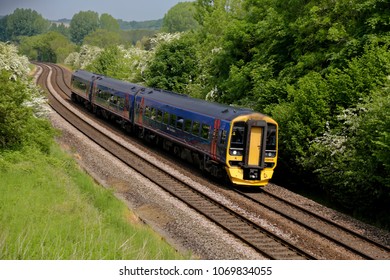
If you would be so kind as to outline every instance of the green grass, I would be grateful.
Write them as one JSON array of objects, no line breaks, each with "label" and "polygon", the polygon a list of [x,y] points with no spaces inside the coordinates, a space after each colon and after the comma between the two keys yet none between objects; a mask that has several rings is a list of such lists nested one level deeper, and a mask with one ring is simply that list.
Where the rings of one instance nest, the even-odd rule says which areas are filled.
[{"label": "green grass", "polygon": [[49,156],[30,149],[22,152],[0,152],[0,259],[28,259],[57,260],[80,259],[84,260],[95,259],[129,259],[133,260],[176,259],[185,258],[179,254],[160,237],[147,227],[131,220],[132,214],[122,202],[115,198],[112,192],[96,184],[92,179],[79,169],[73,159],[54,145]]}]

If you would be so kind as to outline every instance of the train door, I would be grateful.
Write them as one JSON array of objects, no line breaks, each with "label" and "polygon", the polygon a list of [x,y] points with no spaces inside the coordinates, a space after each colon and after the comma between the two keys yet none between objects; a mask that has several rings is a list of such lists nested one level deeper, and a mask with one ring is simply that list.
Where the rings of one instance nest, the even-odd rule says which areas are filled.
[{"label": "train door", "polygon": [[249,120],[247,123],[247,134],[248,132],[247,141],[247,146],[245,160],[245,165],[248,166],[264,168],[264,157],[265,149],[264,145],[265,141],[266,133],[265,133],[267,125],[265,121],[255,121]]},{"label": "train door", "polygon": [[262,129],[261,127],[252,127],[250,133],[249,131],[250,138],[249,143],[248,164],[250,166],[257,166],[259,163],[261,147]]},{"label": "train door", "polygon": [[212,134],[211,145],[211,152],[212,158],[213,160],[217,160],[218,156],[217,151],[218,153],[218,146],[219,131],[221,123],[221,120],[217,119],[214,120],[214,125]]},{"label": "train door", "polygon": [[92,78],[91,85],[88,92],[88,101],[92,103],[93,94],[96,90],[96,79],[97,81],[99,77],[93,76]]}]

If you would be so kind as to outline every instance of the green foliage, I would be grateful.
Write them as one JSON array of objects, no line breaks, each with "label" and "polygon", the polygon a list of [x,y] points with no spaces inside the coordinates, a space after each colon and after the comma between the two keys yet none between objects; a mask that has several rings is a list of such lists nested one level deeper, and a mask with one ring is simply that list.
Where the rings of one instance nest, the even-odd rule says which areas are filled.
[{"label": "green foliage", "polygon": [[90,11],[80,11],[79,13],[75,14],[72,18],[70,25],[70,31],[71,39],[74,43],[79,44],[81,44],[85,36],[86,36],[94,31],[99,28],[100,23],[99,22],[99,16],[96,12]]},{"label": "green foliage", "polygon": [[46,120],[37,118],[37,116],[42,114],[42,105],[41,94],[36,86],[32,85],[28,79],[29,65],[27,58],[18,55],[16,47],[8,44],[0,43],[0,140],[0,150],[7,149],[20,149],[27,146],[30,146],[45,152],[48,152],[54,133]]},{"label": "green foliage", "polygon": [[[256,0],[218,1],[198,0],[195,4],[197,9],[194,16],[200,24],[199,28],[176,41],[156,49],[156,54],[150,65],[147,82],[155,86],[187,93],[225,103],[246,106],[267,113],[277,120],[280,126],[279,143],[280,164],[275,179],[291,174],[298,179],[288,181],[301,185],[303,180],[318,189],[326,189],[330,199],[351,209],[355,208],[373,209],[376,202],[389,205],[388,164],[382,161],[389,157],[385,150],[388,146],[388,109],[380,111],[379,103],[387,104],[382,98],[388,98],[388,94],[380,94],[387,85],[390,74],[390,29],[390,9],[386,0],[305,1]],[[352,120],[371,132],[363,135],[348,128],[349,121],[340,121],[339,117],[346,110],[353,112],[362,107],[370,109],[359,113]],[[324,144],[331,139],[344,144],[342,157],[330,156],[334,151]],[[182,45],[185,40],[193,43],[188,49]],[[189,64],[189,68],[179,65],[178,61]],[[365,160],[370,164],[367,168],[362,167]],[[365,143],[370,143],[369,148],[364,150]],[[363,125],[363,120],[367,120],[367,126]]]},{"label": "green foliage", "polygon": [[311,189],[325,190],[331,200],[350,209],[364,209],[368,212],[372,211],[377,203],[384,205],[389,204],[388,171],[388,137],[389,109],[381,110],[387,104],[390,70],[390,9],[386,0],[365,0],[317,1],[295,0],[290,1],[272,0],[199,0],[194,3],[196,10],[193,16],[198,22],[198,28],[167,40],[154,40],[168,35],[160,34],[148,41],[142,40],[146,50],[136,59],[132,56],[129,60],[123,48],[121,52],[108,48],[94,64],[94,69],[104,71],[116,77],[128,79],[129,73],[136,73],[135,81],[145,81],[148,85],[226,103],[249,107],[271,115],[280,124],[279,145],[280,159],[274,181],[288,176],[290,184],[302,185],[303,181],[310,184]]},{"label": "green foliage", "polygon": [[[311,156],[303,160],[307,168],[313,169],[331,197],[345,208],[352,209],[360,214],[368,210],[374,205],[378,211],[388,212],[389,208],[388,202],[390,198],[390,140],[389,136],[390,126],[390,117],[388,113],[390,109],[390,94],[389,87],[381,90],[377,90],[354,108],[345,109],[337,118],[340,124],[327,130],[324,134],[313,141],[310,150]],[[356,210],[356,205],[360,206]]]},{"label": "green foliage", "polygon": [[155,87],[182,93],[187,93],[187,87],[198,74],[197,64],[197,60],[195,55],[196,51],[194,44],[195,43],[191,37],[185,36],[161,44],[156,48],[153,59],[145,73],[146,78],[149,86]]},{"label": "green foliage", "polygon": [[136,83],[143,83],[144,79],[142,74],[145,70],[146,65],[146,61],[148,61],[150,54],[147,52],[134,47],[126,49],[122,47],[112,46],[105,49],[101,52],[90,62],[86,68],[90,71],[119,79],[125,80]]},{"label": "green foliage", "polygon": [[69,55],[65,60],[64,63],[76,69],[84,69],[98,56],[101,51],[102,53],[102,49],[99,48],[94,46],[85,45],[81,46],[81,47],[79,52],[74,52],[70,54]]},{"label": "green foliage", "polygon": [[21,79],[26,79],[29,71],[29,63],[28,59],[24,56],[19,56],[17,47],[14,45],[0,42],[0,71],[4,70],[10,73],[9,78],[14,80]]},{"label": "green foliage", "polygon": [[19,149],[25,146],[33,146],[47,153],[52,142],[53,131],[46,120],[36,118],[33,114],[32,108],[26,107],[26,102],[32,99],[32,88],[29,88],[25,81],[21,79],[16,80],[10,79],[10,72],[2,71],[0,75],[0,149]]},{"label": "green foliage", "polygon": [[139,21],[131,21],[129,22],[119,19],[118,22],[122,30],[160,30],[162,25],[162,19],[157,20]]},{"label": "green foliage", "polygon": [[0,23],[3,27],[2,28],[4,33],[1,39],[5,41],[10,40],[15,41],[21,36],[32,36],[40,34],[45,32],[49,29],[50,25],[49,21],[45,19],[39,14],[37,12],[30,9],[23,9],[18,8],[14,12],[3,19]]},{"label": "green foliage", "polygon": [[199,27],[198,23],[194,18],[196,10],[195,11],[195,6],[193,2],[179,2],[166,13],[163,20],[161,31],[170,33],[181,32],[197,29]]},{"label": "green foliage", "polygon": [[0,75],[0,148],[10,148],[21,145],[23,136],[28,120],[32,114],[31,110],[21,105],[28,99],[28,93],[23,82],[19,80],[15,81],[9,79],[10,74],[8,72],[2,71]]},{"label": "green foliage", "polygon": [[120,28],[118,21],[110,15],[106,13],[105,13],[100,16],[100,28],[108,31],[117,32],[121,29]]},{"label": "green foliage", "polygon": [[45,34],[29,37],[23,37],[21,40],[19,49],[22,54],[26,55],[29,59],[33,60],[58,63],[62,63],[69,54],[75,50],[75,45],[70,42],[68,38],[57,32],[51,31]]},{"label": "green foliage", "polygon": [[137,29],[139,30],[130,30],[122,31],[121,33],[122,43],[126,45],[134,45],[138,44],[143,41],[147,41],[150,38],[156,35],[157,31],[155,30]]},{"label": "green foliage", "polygon": [[84,36],[83,43],[83,44],[96,46],[100,48],[105,48],[114,45],[119,45],[122,41],[121,37],[119,33],[103,29],[98,29],[85,37]]},{"label": "green foliage", "polygon": [[119,73],[123,71],[123,69],[121,69],[121,53],[118,47],[116,46],[112,46],[103,50],[99,55],[87,69],[92,71],[93,72],[112,77],[116,76]]},{"label": "green foliage", "polygon": [[52,31],[59,33],[63,35],[67,38],[70,39],[70,34],[69,27],[65,26],[65,24],[63,23],[58,24],[54,23],[53,22],[49,30]]}]

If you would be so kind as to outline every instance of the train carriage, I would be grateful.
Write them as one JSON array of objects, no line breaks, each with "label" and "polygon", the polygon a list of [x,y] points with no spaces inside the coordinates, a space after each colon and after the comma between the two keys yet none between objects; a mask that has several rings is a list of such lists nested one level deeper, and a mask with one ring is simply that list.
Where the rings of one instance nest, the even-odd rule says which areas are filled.
[{"label": "train carriage", "polygon": [[137,85],[127,82],[116,80],[111,78],[103,77],[103,76],[96,80],[94,84],[94,88],[92,98],[92,103],[97,106],[97,110],[105,109],[100,112],[107,118],[116,119],[128,122],[130,124],[132,124],[133,115],[134,109],[133,107],[135,96],[141,87]]},{"label": "train carriage", "polygon": [[186,159],[199,165],[200,168],[206,170],[215,176],[221,176],[225,170],[234,184],[243,185],[265,185],[272,176],[276,164],[277,152],[277,124],[271,118],[248,109],[238,108],[188,97],[188,96],[166,91],[149,89],[137,94],[136,101],[135,124],[142,129],[143,134],[145,129],[154,137],[160,137],[164,147],[170,150],[173,146],[173,152]]},{"label": "train carriage", "polygon": [[82,70],[79,70],[74,73],[73,72],[71,83],[72,89],[72,93],[71,97],[74,102],[91,101],[92,93],[92,81],[100,77],[99,75]]},{"label": "train carriage", "polygon": [[161,145],[165,149],[197,165],[202,169],[217,177],[221,177],[227,174],[230,181],[235,185],[265,186],[271,178],[277,163],[277,135],[278,125],[274,120],[267,116],[249,109],[239,108],[193,98],[177,93],[143,87],[138,85],[79,70],[72,75],[72,100],[80,102],[80,99],[97,114],[121,123],[126,130],[135,132],[138,136],[150,142]]}]

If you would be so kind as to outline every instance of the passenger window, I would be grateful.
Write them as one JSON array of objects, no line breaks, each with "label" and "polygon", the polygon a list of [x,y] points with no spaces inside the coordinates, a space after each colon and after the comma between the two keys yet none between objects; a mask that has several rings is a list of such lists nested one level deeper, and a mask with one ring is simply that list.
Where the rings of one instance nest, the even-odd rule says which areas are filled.
[{"label": "passenger window", "polygon": [[190,133],[191,133],[191,129],[192,121],[190,120],[185,120],[185,124],[184,131]]},{"label": "passenger window", "polygon": [[176,127],[176,123],[177,117],[176,115],[170,115],[170,119],[169,124],[171,127]]},{"label": "passenger window", "polygon": [[202,124],[202,126],[201,137],[205,139],[209,139],[210,126],[206,124]]},{"label": "passenger window", "polygon": [[157,120],[158,122],[162,122],[163,114],[163,112],[159,110],[157,110]]},{"label": "passenger window", "polygon": [[200,124],[200,123],[195,121],[194,123],[193,121],[192,133],[193,135],[198,136],[199,136]]},{"label": "passenger window", "polygon": [[118,100],[118,104],[120,109],[123,110],[125,106],[125,98],[119,97]]},{"label": "passenger window", "polygon": [[149,106],[146,106],[145,109],[145,116],[148,118],[152,117],[151,116],[151,111]]},{"label": "passenger window", "polygon": [[151,108],[151,118],[152,120],[156,120],[157,114],[157,112],[155,108]]},{"label": "passenger window", "polygon": [[184,123],[184,119],[181,117],[177,117],[177,122],[176,126],[178,129],[183,130]]},{"label": "passenger window", "polygon": [[118,102],[118,97],[113,95],[114,94],[110,94],[110,98],[109,96],[108,100],[111,104],[112,105],[116,105]]},{"label": "passenger window", "polygon": [[169,120],[169,113],[165,112],[164,113],[163,118],[163,122],[164,124],[168,124]]},{"label": "passenger window", "polygon": [[78,88],[84,91],[88,88],[87,87],[85,83],[81,82],[79,82],[78,85],[76,85]]}]

